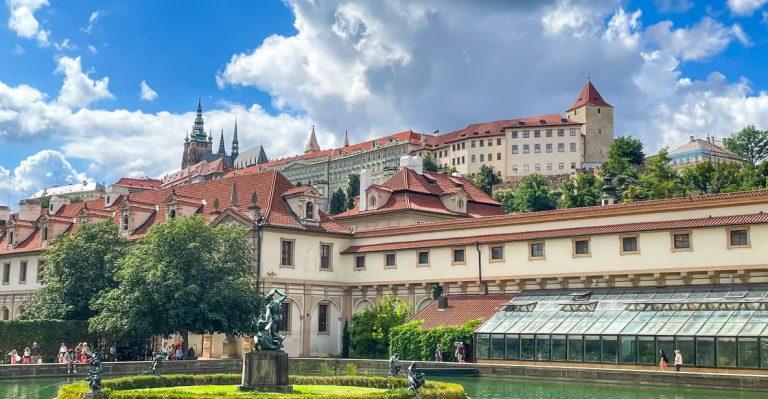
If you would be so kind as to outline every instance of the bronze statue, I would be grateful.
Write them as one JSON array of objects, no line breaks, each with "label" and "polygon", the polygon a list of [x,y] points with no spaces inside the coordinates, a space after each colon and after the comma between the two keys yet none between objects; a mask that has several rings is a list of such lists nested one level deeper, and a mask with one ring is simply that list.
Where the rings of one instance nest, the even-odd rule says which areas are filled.
[{"label": "bronze statue", "polygon": [[424,374],[417,370],[416,362],[412,362],[407,371],[407,378],[410,391],[411,390],[418,394],[419,389],[425,385],[425,381]]},{"label": "bronze statue", "polygon": [[87,379],[90,392],[96,392],[101,390],[102,386],[101,376],[102,370],[102,366],[99,352],[94,352],[93,356],[90,360],[90,366],[88,371],[88,375]]},{"label": "bronze statue", "polygon": [[[287,295],[281,293],[276,289],[272,289],[269,293],[264,296],[264,306],[260,317],[256,323],[256,333],[254,338],[255,344],[253,350],[280,350],[283,346],[284,335],[279,334],[283,329],[283,322],[282,305]],[[277,294],[277,299],[273,298]]]},{"label": "bronze statue", "polygon": [[389,377],[397,377],[401,372],[401,367],[399,363],[399,361],[398,354],[395,353],[389,360]]}]

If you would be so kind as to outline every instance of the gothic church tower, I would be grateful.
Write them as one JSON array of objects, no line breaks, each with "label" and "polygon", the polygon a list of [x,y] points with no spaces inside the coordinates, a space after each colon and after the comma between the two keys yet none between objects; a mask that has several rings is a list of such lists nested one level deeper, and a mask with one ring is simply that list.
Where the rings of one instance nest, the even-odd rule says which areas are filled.
[{"label": "gothic church tower", "polygon": [[197,115],[193,127],[192,132],[189,136],[185,138],[183,155],[181,168],[183,169],[196,164],[205,159],[207,154],[212,154],[212,138],[205,134],[203,117],[202,116],[202,108],[201,101],[199,98],[197,110]]}]

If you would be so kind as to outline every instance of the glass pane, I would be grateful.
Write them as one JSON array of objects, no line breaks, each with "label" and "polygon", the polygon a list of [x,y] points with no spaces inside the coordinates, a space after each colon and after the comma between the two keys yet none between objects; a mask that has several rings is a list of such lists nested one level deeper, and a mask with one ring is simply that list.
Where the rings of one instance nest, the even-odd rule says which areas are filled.
[{"label": "glass pane", "polygon": [[562,334],[566,333],[585,316],[580,312],[571,313],[569,317],[556,328],[553,331],[553,333]]},{"label": "glass pane", "polygon": [[758,353],[759,355],[758,340],[755,338],[738,338],[738,362],[739,368],[758,368]]},{"label": "glass pane", "polygon": [[657,360],[661,361],[661,356],[662,352],[666,356],[668,365],[672,367],[674,360],[674,351],[676,347],[674,337],[656,337],[656,348]]},{"label": "glass pane", "polygon": [[567,355],[568,361],[577,362],[582,362],[583,341],[581,336],[568,336],[568,351]]},{"label": "glass pane", "polygon": [[520,333],[525,326],[532,320],[535,315],[534,312],[524,312],[526,313],[505,332],[510,333]]},{"label": "glass pane", "polygon": [[761,368],[764,369],[768,369],[768,339],[762,338],[760,338],[760,348]]},{"label": "glass pane", "polygon": [[620,363],[625,364],[636,364],[636,341],[634,336],[628,337],[624,336],[619,338],[619,347]]},{"label": "glass pane", "polygon": [[629,322],[641,312],[636,312],[624,311],[618,316],[614,320],[603,332],[603,334],[616,334],[620,333],[627,324]]},{"label": "glass pane", "polygon": [[537,332],[542,333],[550,333],[554,330],[569,316],[569,312],[558,312],[551,317],[548,321],[539,328]]},{"label": "glass pane", "polygon": [[705,336],[710,335],[708,336],[716,335],[719,330],[724,326],[725,322],[712,322],[710,321],[703,325],[700,330],[695,334],[698,336]]},{"label": "glass pane", "polygon": [[715,351],[714,338],[696,338],[696,361],[695,365],[699,367],[713,367],[715,364]]},{"label": "glass pane", "polygon": [[759,336],[766,326],[766,323],[762,322],[748,322],[744,327],[739,334],[739,336]]},{"label": "glass pane", "polygon": [[518,335],[506,335],[505,342],[506,349],[505,352],[505,358],[511,360],[515,360],[519,359],[519,349],[520,341]]},{"label": "glass pane", "polygon": [[737,365],[737,344],[735,338],[718,338],[716,350],[717,356],[717,367],[730,368],[735,368]]},{"label": "glass pane", "polygon": [[639,364],[650,365],[656,364],[656,358],[654,338],[652,337],[638,337],[638,356]]},{"label": "glass pane", "polygon": [[490,353],[490,359],[504,359],[504,350],[505,346],[504,341],[504,335],[500,334],[491,334]]},{"label": "glass pane", "polygon": [[520,339],[520,360],[534,360],[535,346],[534,335],[523,335]]},{"label": "glass pane", "polygon": [[600,362],[600,336],[584,336],[584,362]]},{"label": "glass pane", "polygon": [[489,334],[477,334],[476,337],[477,340],[476,345],[476,358],[481,359],[488,359],[489,355]]},{"label": "glass pane", "polygon": [[695,361],[694,355],[695,351],[694,338],[692,337],[678,337],[676,340],[677,345],[677,349],[680,350],[683,360],[683,365],[693,365]]},{"label": "glass pane", "polygon": [[602,357],[601,361],[604,363],[617,363],[618,359],[618,337],[614,336],[604,336],[602,339]]},{"label": "glass pane", "polygon": [[603,312],[588,312],[581,321],[574,326],[569,332],[571,334],[583,334],[595,321],[599,319]]},{"label": "glass pane", "polygon": [[551,361],[566,361],[566,336],[560,335],[553,335],[551,341],[552,346],[551,353]]},{"label": "glass pane", "polygon": [[536,335],[536,360],[541,361],[548,361],[550,358],[550,335]]}]

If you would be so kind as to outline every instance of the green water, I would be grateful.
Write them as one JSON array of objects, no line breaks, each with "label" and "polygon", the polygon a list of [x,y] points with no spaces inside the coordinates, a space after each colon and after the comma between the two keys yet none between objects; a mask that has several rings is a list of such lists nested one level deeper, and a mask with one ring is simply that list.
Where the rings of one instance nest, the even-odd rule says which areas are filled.
[{"label": "green water", "polygon": [[[624,385],[612,385],[566,382],[553,382],[537,380],[526,380],[491,378],[443,378],[439,380],[463,384],[468,395],[473,399],[637,399],[768,399],[768,394],[747,393],[675,388],[648,387]],[[75,379],[22,379],[20,380],[0,380],[0,399],[54,399],[59,386],[68,381],[75,381]]]}]

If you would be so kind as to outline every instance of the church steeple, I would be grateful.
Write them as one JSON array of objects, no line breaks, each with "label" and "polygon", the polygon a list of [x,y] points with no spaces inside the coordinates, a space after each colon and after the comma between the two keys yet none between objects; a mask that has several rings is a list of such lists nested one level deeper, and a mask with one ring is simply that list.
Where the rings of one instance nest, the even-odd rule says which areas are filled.
[{"label": "church steeple", "polygon": [[231,154],[232,152],[232,159],[234,162],[234,160],[239,154],[238,130],[237,121],[237,116],[236,116],[233,134],[232,149]]},{"label": "church steeple", "polygon": [[349,142],[348,132],[349,131],[345,130],[344,143],[344,147],[346,147],[350,145]]},{"label": "church steeple", "polygon": [[316,137],[314,125],[313,124],[311,135],[305,149],[305,153],[316,152],[320,151],[320,148]]},{"label": "church steeple", "polygon": [[189,140],[195,141],[204,142],[206,141],[206,135],[204,129],[204,122],[202,114],[202,109],[201,98],[198,99],[197,114],[193,126],[192,132]]},{"label": "church steeple", "polygon": [[226,155],[224,140],[224,136],[223,129],[221,131],[220,141],[217,154],[222,157],[225,157]]}]

